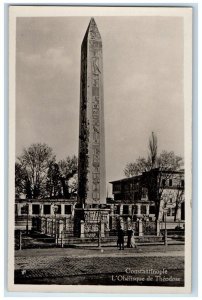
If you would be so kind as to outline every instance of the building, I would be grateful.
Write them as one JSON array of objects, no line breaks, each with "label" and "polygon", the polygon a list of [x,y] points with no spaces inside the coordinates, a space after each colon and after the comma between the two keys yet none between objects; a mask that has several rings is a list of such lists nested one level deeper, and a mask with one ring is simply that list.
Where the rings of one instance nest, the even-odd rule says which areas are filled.
[{"label": "building", "polygon": [[52,221],[56,218],[59,220],[72,221],[74,214],[74,210],[76,203],[76,199],[15,199],[15,230],[36,230],[40,227],[39,220],[45,218],[50,221]]},{"label": "building", "polygon": [[117,208],[117,211],[122,215],[128,215],[133,216],[133,220],[144,217],[153,220],[157,219],[162,222],[166,213],[168,222],[169,221],[185,220],[184,189],[184,171],[163,171],[158,169],[154,169],[147,172],[143,172],[142,175],[125,178],[120,180],[112,181],[112,190],[114,197],[114,204]]}]

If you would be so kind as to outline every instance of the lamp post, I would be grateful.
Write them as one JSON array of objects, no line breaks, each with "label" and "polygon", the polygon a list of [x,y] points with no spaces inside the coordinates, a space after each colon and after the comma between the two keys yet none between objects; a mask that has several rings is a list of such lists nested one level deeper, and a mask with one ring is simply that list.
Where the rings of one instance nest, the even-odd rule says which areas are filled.
[{"label": "lamp post", "polygon": [[98,248],[101,248],[101,213],[98,209]]},{"label": "lamp post", "polygon": [[99,226],[98,237],[98,247],[101,248],[101,221],[100,219],[98,226]]},{"label": "lamp post", "polygon": [[29,205],[27,202],[26,207],[26,212],[27,216],[26,221],[26,235],[28,235],[28,229],[29,215]]},{"label": "lamp post", "polygon": [[167,213],[168,209],[166,206],[163,211],[164,213],[164,219],[165,227],[164,234],[164,238],[165,252],[167,249]]},{"label": "lamp post", "polygon": [[27,202],[25,205],[24,204],[22,208],[25,210],[23,210],[23,214],[26,214],[26,235],[28,235],[28,221],[29,209],[29,205]]},{"label": "lamp post", "polygon": [[55,239],[57,245],[57,227],[56,220],[56,216],[58,209],[58,207],[55,203],[53,206],[53,210],[55,218]]}]

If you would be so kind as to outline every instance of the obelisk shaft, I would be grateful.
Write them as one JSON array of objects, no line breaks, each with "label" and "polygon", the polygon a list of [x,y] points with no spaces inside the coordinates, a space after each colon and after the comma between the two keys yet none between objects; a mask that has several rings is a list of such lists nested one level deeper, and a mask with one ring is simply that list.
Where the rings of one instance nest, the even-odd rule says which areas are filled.
[{"label": "obelisk shaft", "polygon": [[102,47],[102,42],[101,37],[94,19],[91,19],[82,44],[81,51],[81,79],[80,102],[80,120],[79,143],[79,160],[78,183],[78,202],[92,206],[106,203],[106,186],[105,163],[105,144],[104,121],[104,106],[103,83],[103,70]]}]

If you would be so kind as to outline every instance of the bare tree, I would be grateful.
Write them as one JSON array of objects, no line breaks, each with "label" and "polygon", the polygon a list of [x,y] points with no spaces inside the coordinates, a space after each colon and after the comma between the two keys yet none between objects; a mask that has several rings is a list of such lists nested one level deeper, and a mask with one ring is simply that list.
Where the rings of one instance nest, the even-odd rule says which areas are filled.
[{"label": "bare tree", "polygon": [[50,198],[55,198],[62,197],[61,187],[60,172],[58,164],[55,162],[51,161],[49,165],[49,166],[47,174],[47,179],[46,188]]},{"label": "bare tree", "polygon": [[139,157],[136,161],[132,163],[133,162],[128,163],[125,168],[124,171],[125,176],[128,177],[139,175],[144,172],[147,171],[148,171],[156,167],[157,157],[157,138],[154,132],[152,132],[150,139],[149,137],[149,142],[148,147],[149,153],[147,158],[141,157]]},{"label": "bare tree", "polygon": [[61,184],[62,184],[63,193],[63,197],[66,198],[70,198],[71,191],[69,191],[69,181],[74,175],[78,173],[78,160],[76,156],[75,155],[71,157],[69,156],[64,160],[59,161],[58,163],[60,175]]},{"label": "bare tree", "polygon": [[124,171],[124,173],[126,177],[130,177],[142,174],[142,173],[150,170],[151,169],[150,162],[144,158],[143,157],[139,157],[134,163],[128,163],[125,168]]},{"label": "bare tree", "polygon": [[22,173],[22,179],[17,181],[16,182],[16,190],[22,189],[21,190],[23,194],[24,192],[27,198],[37,198],[46,197],[46,186],[47,174],[50,163],[55,161],[55,156],[52,150],[49,146],[45,144],[37,143],[32,145],[26,149],[24,149],[22,155],[17,158],[16,169],[17,174],[16,175],[16,181]]},{"label": "bare tree", "polygon": [[26,194],[27,198],[31,198],[31,188],[28,176],[27,175],[26,169],[18,162],[16,162],[15,167],[15,197],[19,199],[22,194]]},{"label": "bare tree", "polygon": [[147,186],[149,198],[155,202],[156,210],[156,218],[160,217],[159,216],[159,212],[160,206],[162,204],[164,191],[167,187],[168,181],[172,178],[173,174],[172,172],[177,171],[181,169],[183,165],[183,160],[181,156],[177,156],[173,151],[167,152],[169,151],[162,151],[158,156],[157,149],[157,137],[153,131],[149,140],[149,153],[147,159],[143,158],[144,157],[139,158],[135,161],[127,164],[124,170],[125,175],[128,177],[139,175],[145,172],[148,172],[148,174],[144,174],[145,182]]},{"label": "bare tree", "polygon": [[174,171],[178,170],[182,168],[184,164],[183,158],[181,156],[175,155],[176,154],[172,151],[169,152],[164,150],[164,151],[160,152],[162,153],[157,157],[157,168],[158,168],[163,171]]},{"label": "bare tree", "polygon": [[151,165],[151,169],[152,169],[156,167],[157,153],[157,138],[154,132],[152,132],[151,137],[149,139],[149,146],[148,144],[149,151],[148,160],[150,161]]}]

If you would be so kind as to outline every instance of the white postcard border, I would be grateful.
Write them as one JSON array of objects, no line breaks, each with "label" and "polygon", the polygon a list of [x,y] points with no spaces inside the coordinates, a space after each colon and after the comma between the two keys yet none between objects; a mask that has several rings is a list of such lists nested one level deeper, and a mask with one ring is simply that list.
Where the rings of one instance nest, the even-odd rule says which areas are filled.
[{"label": "white postcard border", "polygon": [[[8,230],[8,290],[22,292],[52,292],[87,293],[142,294],[151,293],[160,294],[169,294],[173,293],[178,294],[187,293],[191,293],[191,248],[192,200],[192,107],[192,21],[192,8],[170,8],[160,7],[162,8],[151,7],[80,7],[22,6],[11,6],[9,17],[9,204],[8,221],[9,219]],[[14,203],[15,195],[14,191],[15,141],[15,56],[16,42],[15,38],[16,34],[16,17],[25,17],[70,16],[96,16],[151,16],[178,16],[184,18],[184,89],[185,119],[184,123],[185,141],[185,190],[185,199],[188,199],[185,203],[186,228],[185,233],[185,287],[163,287],[115,286],[87,286],[79,285],[75,286],[53,285],[14,285]]]}]

